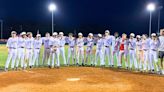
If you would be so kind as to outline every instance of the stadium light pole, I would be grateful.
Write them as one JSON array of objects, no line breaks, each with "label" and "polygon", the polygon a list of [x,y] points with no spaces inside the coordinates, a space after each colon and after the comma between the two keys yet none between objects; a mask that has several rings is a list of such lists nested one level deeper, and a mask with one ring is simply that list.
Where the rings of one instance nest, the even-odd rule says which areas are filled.
[{"label": "stadium light pole", "polygon": [[157,6],[153,3],[149,3],[147,6],[147,9],[150,13],[149,26],[149,38],[151,34],[152,19],[152,12],[155,11],[156,7]]},{"label": "stadium light pole", "polygon": [[54,12],[55,12],[57,8],[55,4],[53,3],[51,3],[48,8],[49,8],[49,10],[52,14],[52,35],[54,31]]},{"label": "stadium light pole", "polygon": [[159,35],[160,31],[160,19],[161,11],[163,8],[163,6],[159,6],[158,9],[158,30],[157,32]]},{"label": "stadium light pole", "polygon": [[0,20],[1,26],[1,39],[3,39],[3,20]]}]

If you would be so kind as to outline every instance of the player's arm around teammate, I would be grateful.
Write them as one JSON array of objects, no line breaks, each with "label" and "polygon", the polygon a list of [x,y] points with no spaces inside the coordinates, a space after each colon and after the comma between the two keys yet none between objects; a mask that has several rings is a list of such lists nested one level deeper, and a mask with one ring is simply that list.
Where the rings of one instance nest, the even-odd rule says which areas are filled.
[{"label": "player's arm around teammate", "polygon": [[17,34],[16,31],[12,31],[11,33],[11,37],[8,39],[7,43],[6,47],[7,45],[8,51],[8,57],[6,61],[5,67],[5,71],[8,71],[8,66],[9,68],[10,61],[12,61],[11,66],[12,70],[14,70],[15,63],[17,56],[17,51],[18,39],[16,35]]}]

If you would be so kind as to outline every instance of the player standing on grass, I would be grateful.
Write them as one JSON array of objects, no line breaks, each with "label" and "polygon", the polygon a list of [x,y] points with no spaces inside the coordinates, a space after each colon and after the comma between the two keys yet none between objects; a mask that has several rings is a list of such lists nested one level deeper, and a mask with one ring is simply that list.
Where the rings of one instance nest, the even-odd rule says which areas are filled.
[{"label": "player standing on grass", "polygon": [[66,38],[64,37],[64,33],[63,32],[59,32],[59,36],[60,44],[60,49],[59,47],[60,54],[62,57],[64,65],[66,66],[67,64],[65,56],[65,48]]},{"label": "player standing on grass", "polygon": [[104,60],[106,63],[106,56],[107,58],[108,64],[110,67],[113,66],[112,63],[112,55],[111,57],[112,53],[111,55],[112,49],[112,36],[110,36],[110,31],[108,30],[105,31],[104,44],[104,48],[105,46],[104,51]]},{"label": "player standing on grass", "polygon": [[76,54],[77,52],[76,56],[77,55],[76,59],[77,58],[76,66],[77,65],[78,67],[80,60],[81,57],[82,66],[84,66],[84,41],[83,34],[82,33],[78,33],[78,37],[76,41],[77,48],[76,52],[77,50]]},{"label": "player standing on grass", "polygon": [[72,63],[75,64],[75,38],[74,38],[72,33],[69,33],[69,36],[66,41],[68,44],[69,45],[68,50],[68,56],[67,61],[69,67],[70,64],[70,59],[72,55]]},{"label": "player standing on grass", "polygon": [[21,68],[24,69],[25,53],[25,48],[26,36],[26,32],[22,32],[20,35],[20,37],[18,39],[18,55],[16,65],[16,70],[17,70],[19,66],[19,62],[21,61]]},{"label": "player standing on grass", "polygon": [[146,34],[143,34],[142,37],[142,46],[143,54],[143,58],[144,64],[143,71],[146,72],[147,68],[148,61],[149,57],[149,39],[148,39]]},{"label": "player standing on grass", "polygon": [[35,39],[34,40],[34,51],[33,64],[32,64],[34,67],[35,63],[36,61],[36,64],[37,68],[39,64],[40,50],[42,45],[42,41],[41,36],[40,34],[37,34]]},{"label": "player standing on grass", "polygon": [[8,71],[8,66],[9,68],[10,61],[12,61],[11,66],[12,70],[14,70],[15,63],[17,56],[17,51],[18,39],[16,35],[17,34],[16,31],[12,31],[11,33],[11,37],[8,39],[7,43],[6,47],[7,45],[8,51],[8,56],[5,66],[5,71]]},{"label": "player standing on grass", "polygon": [[163,64],[164,52],[164,29],[161,29],[160,32],[159,40],[160,44],[158,49],[159,53],[159,56],[161,64],[161,72],[164,76],[164,68]]},{"label": "player standing on grass", "polygon": [[100,34],[98,34],[98,38],[96,40],[96,50],[95,57],[95,61],[93,66],[97,66],[98,56],[100,59],[100,66],[105,66],[104,57],[103,52],[104,42],[102,38],[102,35]]},{"label": "player standing on grass", "polygon": [[25,60],[26,60],[24,69],[25,68],[27,67],[27,63],[29,63],[29,67],[32,68],[32,64],[33,52],[33,44],[34,40],[33,35],[31,32],[28,32],[27,35],[28,36],[26,40],[26,44],[25,42],[26,46],[26,56]]},{"label": "player standing on grass", "polygon": [[45,35],[46,36],[42,38],[42,41],[44,45],[44,49],[42,61],[42,64],[43,66],[48,59],[50,54],[50,48],[49,43],[51,36],[50,38],[50,33],[47,32]]},{"label": "player standing on grass", "polygon": [[139,70],[142,71],[143,61],[142,63],[143,59],[143,55],[142,48],[141,36],[139,35],[137,35],[136,38],[136,53],[137,59],[139,63],[138,62],[139,68]]},{"label": "player standing on grass", "polygon": [[130,34],[130,38],[128,42],[129,51],[130,63],[130,67],[129,65],[130,70],[132,70],[132,66],[134,63],[135,70],[138,70],[138,63],[136,57],[136,41],[135,37],[134,39],[135,35],[136,34],[132,33]]},{"label": "player standing on grass", "polygon": [[[59,33],[55,32],[53,33],[53,37],[51,38],[49,43],[50,47],[50,55],[48,60],[48,64],[49,68],[54,68],[54,61],[56,58],[56,68],[59,68],[60,66],[59,56],[60,52],[59,50],[60,42],[58,38],[58,34]],[[50,61],[51,61],[51,62],[50,63]]]},{"label": "player standing on grass", "polygon": [[[112,60],[113,64],[116,58],[116,60],[117,64],[118,64],[119,52],[119,42],[120,38],[118,32],[115,32],[114,35],[115,36],[114,39],[113,45],[114,45],[113,49],[112,53],[113,51],[112,55],[113,53],[112,58]],[[114,56],[117,57],[115,58],[114,59]]]},{"label": "player standing on grass", "polygon": [[149,62],[150,70],[153,74],[154,72],[154,65],[155,65],[157,73],[161,73],[159,72],[159,68],[158,61],[157,52],[159,45],[159,40],[157,38],[156,34],[154,33],[151,34],[152,37],[149,43],[150,43],[150,47],[149,58]]},{"label": "player standing on grass", "polygon": [[86,53],[86,61],[85,63],[87,66],[88,62],[88,58],[90,58],[91,66],[93,65],[93,49],[94,43],[93,34],[91,33],[89,33],[87,38],[86,39],[87,46]]},{"label": "player standing on grass", "polygon": [[120,39],[119,46],[119,51],[120,49],[119,53],[119,57],[118,64],[117,63],[118,68],[121,68],[122,66],[122,60],[123,58],[125,62],[125,66],[128,70],[128,60],[127,62],[128,50],[127,40],[127,36],[124,32],[122,35],[122,38]]}]

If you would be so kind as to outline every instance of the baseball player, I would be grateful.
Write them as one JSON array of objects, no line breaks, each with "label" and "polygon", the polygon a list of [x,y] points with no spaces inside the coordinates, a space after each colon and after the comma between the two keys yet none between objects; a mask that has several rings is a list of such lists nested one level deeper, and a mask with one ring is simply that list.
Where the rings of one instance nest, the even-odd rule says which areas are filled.
[{"label": "baseball player", "polygon": [[25,46],[26,36],[26,32],[22,32],[20,35],[20,37],[18,39],[18,55],[16,65],[16,71],[18,68],[20,60],[21,62],[21,68],[24,69],[25,53]]},{"label": "baseball player", "polygon": [[42,64],[44,65],[46,60],[48,60],[50,53],[50,47],[49,43],[51,36],[50,38],[50,33],[47,32],[45,35],[46,36],[42,38],[42,41],[44,45],[44,50],[43,55]]},{"label": "baseball player", "polygon": [[154,73],[154,64],[155,66],[158,74],[160,72],[159,69],[158,61],[157,52],[159,46],[159,42],[155,33],[152,33],[151,35],[152,37],[150,41],[150,48],[149,57],[149,61],[148,66],[149,66],[152,73]]},{"label": "baseball player", "polygon": [[42,41],[41,36],[40,34],[37,34],[35,39],[34,40],[33,44],[34,44],[33,48],[34,46],[34,53],[33,62],[32,66],[34,66],[36,61],[36,65],[38,68],[39,63],[40,49],[42,45]]},{"label": "baseball player", "polygon": [[109,30],[107,30],[105,31],[104,44],[104,48],[105,46],[104,51],[104,60],[106,63],[106,58],[107,56],[108,64],[109,66],[113,66],[112,61],[112,55],[111,57],[112,53],[111,55],[112,50],[111,52],[112,44],[112,40],[113,40],[111,35],[110,37],[110,33]]},{"label": "baseball player", "polygon": [[25,43],[26,47],[26,55],[25,59],[26,61],[24,67],[25,69],[27,67],[27,63],[29,63],[29,67],[32,68],[32,63],[33,65],[32,61],[33,55],[33,44],[34,40],[33,35],[31,32],[28,32],[27,35],[28,36]]},{"label": "baseball player", "polygon": [[143,58],[142,46],[141,37],[142,36],[138,35],[136,37],[136,52],[137,60],[139,61],[138,65],[139,63],[139,70],[142,71],[143,61],[142,63],[143,59],[142,56]]},{"label": "baseball player", "polygon": [[72,55],[72,63],[75,64],[75,38],[74,38],[72,33],[69,33],[69,36],[66,41],[67,42],[69,46],[68,51],[68,56],[67,60],[68,66],[70,63],[70,59]]},{"label": "baseball player", "polygon": [[[49,43],[50,47],[50,55],[48,60],[48,64],[49,68],[54,68],[54,59],[56,59],[56,68],[59,68],[60,66],[59,56],[60,52],[60,50],[59,52],[60,42],[58,38],[58,34],[59,33],[55,32],[53,33],[53,37],[51,38]],[[52,62],[50,62],[50,61],[51,61]],[[51,63],[51,66],[50,64]]]},{"label": "baseball player", "polygon": [[142,37],[142,43],[143,57],[144,64],[143,66],[143,70],[145,73],[147,69],[147,65],[149,57],[149,39],[148,39],[146,34],[143,34]]},{"label": "baseball player", "polygon": [[77,50],[77,60],[76,64],[78,67],[79,63],[81,57],[82,61],[81,59],[82,63],[82,66],[84,66],[84,41],[83,34],[82,33],[78,33],[78,37],[76,41],[77,48],[76,52]]},{"label": "baseball player", "polygon": [[100,57],[100,64],[101,66],[105,66],[104,58],[103,53],[104,42],[102,38],[102,35],[100,34],[98,34],[98,38],[96,42],[96,48],[95,61],[93,66],[97,66],[98,57]]},{"label": "baseball player", "polygon": [[128,36],[124,33],[123,32],[122,37],[119,42],[119,51],[120,49],[119,53],[119,57],[118,64],[117,63],[118,68],[121,68],[122,66],[122,59],[124,56],[125,66],[127,70],[128,68],[128,61],[127,63],[128,50],[127,37]]},{"label": "baseball player", "polygon": [[6,47],[7,45],[8,51],[8,56],[5,66],[5,71],[8,71],[8,66],[9,68],[10,61],[12,61],[11,66],[12,70],[14,70],[15,62],[15,61],[17,57],[17,49],[18,39],[16,35],[17,33],[14,31],[11,32],[11,36],[8,40],[7,43]]},{"label": "baseball player", "polygon": [[134,63],[135,70],[138,70],[138,64],[136,58],[136,39],[134,39],[135,35],[136,34],[132,33],[130,35],[129,43],[128,41],[129,50],[130,64],[129,68],[131,69],[129,70],[132,70],[132,66]]},{"label": "baseball player", "polygon": [[61,55],[63,59],[64,65],[67,65],[65,55],[65,48],[66,38],[64,37],[64,33],[63,32],[59,32],[59,34],[60,46],[59,50]]},{"label": "baseball player", "polygon": [[91,33],[89,33],[87,38],[86,39],[87,46],[86,53],[86,62],[84,63],[88,64],[88,58],[90,58],[91,66],[93,65],[93,49],[94,43],[93,34]]},{"label": "baseball player", "polygon": [[164,51],[164,29],[161,29],[160,32],[159,40],[160,44],[158,49],[159,53],[159,55],[161,66],[161,72],[164,76],[164,69],[163,65]]},{"label": "baseball player", "polygon": [[[114,47],[112,53],[113,51],[112,55],[113,53],[112,58],[112,63],[113,63],[115,59],[114,56],[116,57],[116,61],[118,65],[119,52],[119,42],[120,38],[118,32],[115,32],[114,34],[115,38],[114,36],[114,43],[113,41]],[[113,67],[113,66],[112,65],[112,67]]]}]

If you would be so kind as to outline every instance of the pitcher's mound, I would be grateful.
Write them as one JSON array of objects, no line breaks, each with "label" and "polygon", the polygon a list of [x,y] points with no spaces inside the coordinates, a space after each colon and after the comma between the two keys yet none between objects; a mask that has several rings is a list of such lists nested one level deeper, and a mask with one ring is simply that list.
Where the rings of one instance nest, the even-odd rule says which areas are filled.
[{"label": "pitcher's mound", "polygon": [[53,69],[43,68],[24,71],[18,71],[4,72],[0,73],[0,92],[164,92],[164,77],[155,75],[148,75],[136,73],[107,69],[98,68],[84,67],[62,67],[64,68],[57,69]]}]

